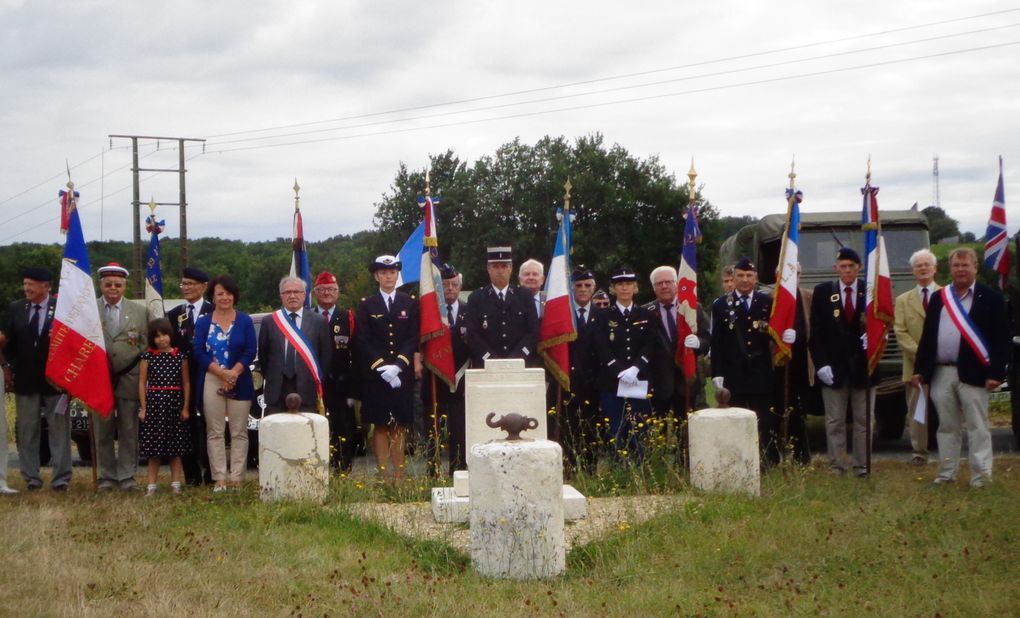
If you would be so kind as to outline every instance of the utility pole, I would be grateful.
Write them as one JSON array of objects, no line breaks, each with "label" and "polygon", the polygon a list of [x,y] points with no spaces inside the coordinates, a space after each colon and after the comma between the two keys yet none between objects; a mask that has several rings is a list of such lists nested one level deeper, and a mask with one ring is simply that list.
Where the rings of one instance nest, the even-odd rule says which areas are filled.
[{"label": "utility pole", "polygon": [[[139,172],[154,172],[159,173],[170,172],[179,174],[179,202],[154,202],[158,206],[179,206],[180,246],[182,267],[187,266],[187,223],[186,208],[187,204],[185,174],[185,142],[206,142],[203,138],[168,137],[136,135],[110,134],[109,139],[118,138],[130,139],[132,144],[132,154],[133,194],[132,201],[133,223],[133,266],[132,270],[134,278],[133,294],[137,297],[144,293],[144,272],[142,266],[141,214],[140,183]],[[139,168],[138,144],[139,140],[176,141],[178,146],[178,168]]]}]

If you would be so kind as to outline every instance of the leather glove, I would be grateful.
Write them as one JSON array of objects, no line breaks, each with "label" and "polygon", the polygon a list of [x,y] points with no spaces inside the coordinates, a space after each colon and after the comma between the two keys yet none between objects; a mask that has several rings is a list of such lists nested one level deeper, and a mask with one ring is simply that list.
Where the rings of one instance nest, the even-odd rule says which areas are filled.
[{"label": "leather glove", "polygon": [[724,382],[724,377],[721,376],[717,377],[713,377],[712,382],[713,386],[717,389],[723,388]]},{"label": "leather glove", "polygon": [[824,384],[828,386],[832,386],[834,381],[834,377],[833,372],[831,366],[826,365],[816,371],[818,377]]},{"label": "leather glove", "polygon": [[346,405],[349,407],[354,407],[355,401],[353,398],[347,398],[346,401]]},{"label": "leather glove", "polygon": [[397,375],[389,381],[389,385],[394,389],[400,388],[401,384],[402,384],[400,379]]},{"label": "leather glove", "polygon": [[690,334],[685,337],[684,344],[685,347],[691,349],[696,350],[700,348],[700,341],[696,334]]},{"label": "leather glove", "polygon": [[636,384],[639,370],[635,365],[627,369],[622,371],[618,374],[618,378],[624,383],[630,385]]},{"label": "leather glove", "polygon": [[380,374],[383,380],[389,383],[399,375],[400,371],[399,367],[395,365],[383,365],[376,369]]},{"label": "leather glove", "polygon": [[867,333],[865,333],[860,336],[860,340],[862,345],[862,349],[867,350],[868,348],[868,342]]},{"label": "leather glove", "polygon": [[781,339],[784,343],[792,345],[796,342],[796,337],[797,333],[794,329],[790,328],[783,331]]}]

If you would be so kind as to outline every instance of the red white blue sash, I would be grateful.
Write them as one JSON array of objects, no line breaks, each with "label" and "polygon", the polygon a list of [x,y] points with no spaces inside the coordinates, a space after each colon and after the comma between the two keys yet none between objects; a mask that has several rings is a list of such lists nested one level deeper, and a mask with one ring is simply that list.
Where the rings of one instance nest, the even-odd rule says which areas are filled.
[{"label": "red white blue sash", "polygon": [[[285,311],[277,310],[272,313],[273,320],[288,342],[294,349],[298,356],[302,359],[315,380],[318,397],[322,399],[322,372],[317,359],[311,348],[310,344],[303,334],[290,319]],[[307,316],[306,319],[313,319]]]},{"label": "red white blue sash", "polygon": [[941,289],[943,304],[948,314],[964,339],[984,366],[990,366],[990,359],[987,344],[968,314],[965,310],[953,285],[947,285]]}]

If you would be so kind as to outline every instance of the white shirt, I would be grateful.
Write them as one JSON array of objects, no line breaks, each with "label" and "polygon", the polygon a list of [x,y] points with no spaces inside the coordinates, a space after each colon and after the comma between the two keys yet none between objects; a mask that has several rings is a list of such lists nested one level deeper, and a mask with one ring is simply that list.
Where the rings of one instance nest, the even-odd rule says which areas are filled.
[{"label": "white shirt", "polygon": [[453,322],[454,324],[457,320],[459,312],[459,300],[455,300],[452,304],[445,304],[444,302],[444,306],[449,308],[449,312],[452,316]]},{"label": "white shirt", "polygon": [[383,298],[385,307],[386,306],[388,310],[395,301],[395,289],[389,293],[383,292],[380,288],[380,293]]},{"label": "white shirt", "polygon": [[[936,363],[943,364],[947,363],[956,364],[961,341],[960,332],[948,314],[948,310],[944,306],[941,310],[937,335]],[[973,303],[975,284],[972,284],[964,294],[960,295],[960,301],[965,312],[969,313]]]}]

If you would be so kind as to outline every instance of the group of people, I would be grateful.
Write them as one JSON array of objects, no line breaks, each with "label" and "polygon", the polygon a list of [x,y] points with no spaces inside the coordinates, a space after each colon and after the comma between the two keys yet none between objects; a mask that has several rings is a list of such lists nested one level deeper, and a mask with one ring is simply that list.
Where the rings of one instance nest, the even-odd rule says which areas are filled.
[{"label": "group of people", "polygon": [[[402,263],[393,255],[381,255],[369,267],[379,289],[352,308],[340,308],[337,277],[325,271],[313,281],[314,308],[305,308],[306,282],[286,276],[279,283],[281,308],[262,317],[258,334],[253,318],[235,308],[241,293],[229,275],[212,278],[197,268],[185,268],[180,285],[185,302],[151,323],[141,305],[123,301],[129,272],[115,263],[101,268],[99,306],[116,403],[110,416],[94,415],[100,490],[134,490],[138,457],[149,458],[148,494],[154,494],[161,460],[171,458],[172,490],[180,493],[182,477],[191,484],[211,483],[217,493],[238,486],[243,479],[247,454],[247,419],[256,391],[251,369],[257,359],[263,379],[266,413],[284,412],[288,395],[299,394],[306,410],[317,404],[329,417],[332,465],[339,471],[350,471],[360,433],[353,403],[361,401],[361,423],[374,425],[372,447],[380,473],[402,475],[407,435],[415,420],[415,383],[419,380],[433,449],[446,450],[450,472],[466,467],[464,380],[452,388],[430,376],[419,355],[419,303],[396,287]],[[656,267],[648,277],[656,300],[643,305],[636,302],[641,277],[630,267],[620,266],[609,275],[609,296],[600,300],[594,272],[582,266],[570,275],[577,336],[570,344],[570,389],[557,389],[549,378],[550,437],[561,441],[569,469],[593,473],[601,452],[617,459],[642,459],[648,430],[657,418],[672,428],[682,464],[686,412],[705,405],[704,380],[730,393],[731,404],[756,412],[763,462],[775,466],[788,450],[796,462],[810,462],[804,419],[811,386],[817,382],[822,392],[829,463],[834,473],[867,477],[868,419],[876,377],[867,367],[867,338],[862,328],[866,292],[858,253],[845,247],[835,256],[835,279],[798,294],[795,325],[779,334],[769,332],[772,298],[758,289],[756,265],[745,257],[722,271],[723,295],[697,311],[697,329],[683,328],[678,302],[678,275],[673,266]],[[976,282],[977,258],[971,249],[958,249],[949,255],[951,286],[934,285],[935,256],[925,249],[910,258],[918,286],[896,300],[895,332],[904,354],[904,374],[913,411],[922,397],[938,415],[939,485],[957,477],[962,427],[969,433],[971,484],[979,488],[991,480],[992,461],[988,422],[988,392],[1004,381],[1009,338],[1003,296]],[[523,262],[512,285],[513,258],[510,246],[487,248],[488,282],[462,302],[462,275],[450,264],[441,269],[443,300],[456,369],[483,368],[487,359],[519,358],[539,367],[539,326],[545,309],[543,264],[533,259]],[[66,490],[71,477],[70,432],[60,394],[43,377],[54,308],[50,272],[35,267],[22,272],[25,298],[10,305],[3,376],[16,395],[18,448],[22,475],[29,491],[43,487],[39,471],[40,418],[48,423],[53,490]],[[927,463],[926,429],[911,413],[915,462]],[[789,370],[774,367],[774,335],[791,348]],[[684,353],[704,358],[696,376],[688,376],[679,360]],[[0,450],[0,493],[14,492],[6,485],[6,454]],[[847,408],[852,409],[853,449],[846,453]],[[230,457],[227,462],[225,430],[229,425]]]}]

